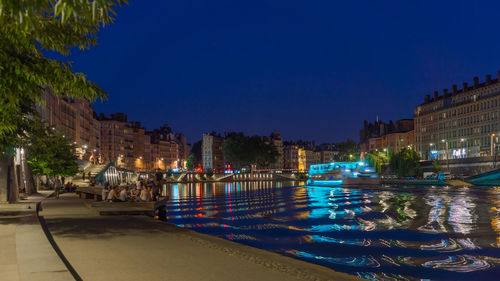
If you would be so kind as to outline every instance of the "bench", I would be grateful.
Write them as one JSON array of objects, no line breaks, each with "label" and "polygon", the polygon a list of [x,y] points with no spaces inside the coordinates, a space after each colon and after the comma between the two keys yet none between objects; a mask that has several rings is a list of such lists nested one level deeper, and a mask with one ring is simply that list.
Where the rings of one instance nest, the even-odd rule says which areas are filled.
[{"label": "bench", "polygon": [[169,197],[167,196],[158,201],[146,202],[106,202],[102,201],[98,202],[94,202],[87,204],[87,206],[94,209],[101,215],[142,215],[155,216],[155,214],[158,210],[158,215],[161,216],[160,212],[164,212]]},{"label": "bench", "polygon": [[102,200],[102,191],[104,187],[102,186],[97,186],[93,187],[80,187],[76,188],[75,193],[78,194],[81,199],[93,199],[96,201]]}]

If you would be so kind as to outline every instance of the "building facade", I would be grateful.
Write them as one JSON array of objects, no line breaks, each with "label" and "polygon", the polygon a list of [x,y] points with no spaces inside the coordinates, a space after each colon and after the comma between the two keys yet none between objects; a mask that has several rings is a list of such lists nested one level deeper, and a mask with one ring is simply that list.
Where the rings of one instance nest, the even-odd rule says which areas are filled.
[{"label": "building facade", "polygon": [[45,87],[42,94],[43,104],[38,104],[38,110],[42,119],[45,121],[48,126],[58,131],[74,145],[77,156],[81,159],[96,162],[100,159],[101,152],[100,133],[100,123],[96,120],[94,111],[89,101],[85,99],[75,98],[71,98],[64,96],[56,97],[53,92],[49,87]]},{"label": "building facade", "polygon": [[321,163],[326,163],[335,162],[335,160],[338,154],[338,151],[330,150],[321,150],[320,153]]},{"label": "building facade", "polygon": [[178,168],[177,164],[178,144],[174,142],[163,140],[156,139],[152,139],[151,144],[151,157],[153,165],[153,171],[165,171]]},{"label": "building facade", "polygon": [[222,151],[223,137],[212,132],[213,133],[207,133],[203,134],[202,145],[202,164],[204,170],[221,170],[225,168],[223,155]]},{"label": "building facade", "polygon": [[464,82],[460,90],[456,85],[452,85],[452,91],[444,90],[442,96],[436,91],[433,96],[427,95],[423,103],[417,106],[414,111],[415,121],[415,132],[416,148],[423,159],[450,159],[476,157],[492,155],[494,144],[498,143],[497,137],[500,131],[500,78],[492,79],[491,75],[487,75],[483,83],[479,83],[479,77],[474,77],[472,87]]},{"label": "building facade", "polygon": [[393,123],[391,119],[390,123],[385,123],[380,120],[377,120],[373,123],[368,123],[365,119],[364,123],[364,127],[360,132],[360,159],[364,160],[367,154],[374,151],[398,152],[404,147],[410,147],[414,148],[415,144],[414,121],[413,119],[402,119]]},{"label": "building facade", "polygon": [[304,168],[306,169],[304,170],[309,170],[309,167],[312,165],[321,164],[321,152],[317,151],[309,150],[305,150],[305,160],[306,164]]}]

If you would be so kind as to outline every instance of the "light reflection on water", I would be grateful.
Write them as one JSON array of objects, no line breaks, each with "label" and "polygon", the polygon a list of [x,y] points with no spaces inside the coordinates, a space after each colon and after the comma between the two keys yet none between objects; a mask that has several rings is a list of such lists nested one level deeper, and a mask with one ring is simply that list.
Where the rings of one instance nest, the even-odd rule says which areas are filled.
[{"label": "light reflection on water", "polygon": [[201,232],[276,252],[372,280],[417,279],[458,280],[469,280],[473,279],[496,280],[499,274],[500,249],[500,187],[437,187],[433,186],[401,187],[353,188],[309,187],[297,182],[263,182],[210,183],[206,184],[174,184],[167,187],[171,200],[167,210],[169,222]]}]

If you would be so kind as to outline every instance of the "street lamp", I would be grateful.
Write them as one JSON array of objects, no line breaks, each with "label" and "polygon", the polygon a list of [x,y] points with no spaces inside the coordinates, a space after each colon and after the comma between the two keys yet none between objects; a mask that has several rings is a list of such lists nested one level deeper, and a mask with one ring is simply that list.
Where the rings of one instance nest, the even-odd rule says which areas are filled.
[{"label": "street lamp", "polygon": [[434,144],[433,143],[429,143],[429,160],[433,160],[431,158],[431,154],[432,148]]},{"label": "street lamp", "polygon": [[460,140],[462,149],[461,154],[461,158],[465,158],[464,151],[465,153],[465,143],[466,139],[465,138],[461,138]]},{"label": "street lamp", "polygon": [[448,172],[450,171],[449,168],[449,164],[448,149],[448,142],[444,139],[440,140],[445,144],[445,154],[447,162],[447,168]]},{"label": "street lamp", "polygon": [[496,135],[497,134],[493,133],[491,135],[491,143],[490,141],[491,147],[491,154],[493,157],[493,168],[497,167],[496,166],[496,156],[495,145],[494,138]]}]

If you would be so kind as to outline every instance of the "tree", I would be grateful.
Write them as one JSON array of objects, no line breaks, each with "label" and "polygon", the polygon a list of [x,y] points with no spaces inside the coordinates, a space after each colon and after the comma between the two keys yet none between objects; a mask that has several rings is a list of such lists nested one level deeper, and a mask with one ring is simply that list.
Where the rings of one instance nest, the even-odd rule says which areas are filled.
[{"label": "tree", "polygon": [[187,170],[193,170],[195,166],[196,159],[194,154],[192,154],[194,153],[190,154],[188,158],[187,157],[186,166]]},{"label": "tree", "polygon": [[92,100],[106,97],[105,92],[94,83],[87,80],[83,73],[73,73],[70,62],[62,62],[46,57],[42,50],[52,51],[67,56],[72,48],[87,49],[97,44],[96,35],[102,26],[113,22],[114,7],[123,5],[126,0],[83,0],[79,1],[67,0],[26,0],[22,1],[14,0],[0,1],[0,59],[0,150],[4,152],[7,146],[12,146],[16,138],[25,135],[29,126],[27,116],[34,112],[36,103],[41,103],[42,93],[42,87],[50,87],[56,95],[64,94],[73,97],[83,97]]},{"label": "tree", "polygon": [[420,158],[418,154],[414,149],[410,148],[402,148],[400,152],[396,153],[391,157],[390,162],[390,168],[396,175],[400,177],[407,176],[419,176],[422,172],[419,162]]},{"label": "tree", "polygon": [[[88,81],[83,73],[74,73],[71,68],[71,63],[58,61],[47,57],[43,51],[50,51],[67,56],[72,48],[87,49],[97,44],[97,34],[101,27],[113,22],[114,8],[123,4],[127,0],[82,0],[78,1],[70,0],[0,0],[0,152],[7,152],[0,159],[0,169],[8,171],[16,171],[12,155],[7,153],[14,147],[18,147],[18,141],[30,134],[30,116],[34,114],[36,103],[43,103],[42,94],[45,87],[51,88],[55,95],[86,98],[92,100],[99,98],[105,98],[106,94],[94,82]],[[8,194],[14,194],[17,187],[16,181],[3,176],[0,180],[0,188],[6,188]],[[17,196],[10,196],[8,201],[15,201]]]},{"label": "tree", "polygon": [[57,132],[46,127],[42,124],[35,127],[30,134],[27,146],[27,161],[31,166],[32,171],[34,175],[39,176],[46,175],[50,177],[61,176],[74,176],[78,171],[78,166],[76,162],[77,158],[75,154],[74,147],[68,143],[67,139]]},{"label": "tree", "polygon": [[246,137],[242,134],[233,134],[225,140],[222,147],[222,151],[224,156],[226,160],[232,163],[235,168],[239,168],[246,167],[250,165],[254,162],[254,149],[250,146],[250,142],[248,137]]},{"label": "tree", "polygon": [[340,161],[354,161],[358,159],[359,157],[359,147],[358,143],[353,140],[349,139],[345,140],[347,141],[341,142],[336,144],[336,147],[339,152],[337,156],[337,160]]},{"label": "tree", "polygon": [[200,165],[201,167],[202,157],[202,141],[200,140],[193,144],[191,151],[195,158],[195,162],[194,166],[196,167]]},{"label": "tree", "polygon": [[367,161],[371,167],[374,167],[379,174],[382,173],[383,169],[384,166],[389,163],[389,158],[387,153],[383,152],[375,151],[371,151],[373,152],[368,153],[366,157]]},{"label": "tree", "polygon": [[437,174],[438,173],[440,172],[441,168],[439,164],[435,159],[432,163],[432,168],[433,172]]},{"label": "tree", "polygon": [[248,137],[241,134],[233,134],[225,140],[222,149],[225,159],[232,163],[234,167],[239,168],[247,167],[253,164],[256,164],[260,167],[267,167],[276,162],[279,154],[276,148],[270,143],[264,141],[262,137],[256,136]]}]

